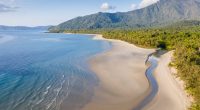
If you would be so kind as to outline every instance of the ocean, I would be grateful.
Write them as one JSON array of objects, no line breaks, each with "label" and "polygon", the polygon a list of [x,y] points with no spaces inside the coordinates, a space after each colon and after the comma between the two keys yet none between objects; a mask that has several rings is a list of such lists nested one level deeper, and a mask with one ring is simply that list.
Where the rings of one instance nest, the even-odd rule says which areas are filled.
[{"label": "ocean", "polygon": [[109,50],[112,46],[110,42],[99,40],[93,40],[92,36],[88,35],[68,34],[50,33],[46,33],[40,30],[27,30],[23,31],[11,30],[5,31],[0,31],[0,110],[78,110],[82,107],[89,102],[94,94],[94,89],[98,84],[98,79],[93,72],[89,69],[89,63],[90,58],[98,54]]}]

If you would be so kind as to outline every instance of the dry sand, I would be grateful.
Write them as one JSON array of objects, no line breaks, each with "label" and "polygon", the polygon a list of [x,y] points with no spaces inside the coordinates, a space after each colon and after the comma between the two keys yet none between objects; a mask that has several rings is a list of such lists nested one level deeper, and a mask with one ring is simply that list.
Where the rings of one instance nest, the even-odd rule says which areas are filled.
[{"label": "dry sand", "polygon": [[[82,110],[131,110],[139,104],[149,93],[150,89],[149,84],[145,75],[145,72],[147,68],[145,64],[146,59],[149,54],[156,50],[150,49],[146,49],[140,48],[128,43],[122,41],[116,40],[108,40],[113,44],[113,48],[109,51],[96,56],[90,61],[92,71],[94,71],[99,79],[99,86],[95,89],[95,94],[92,99]],[[142,109],[147,110],[186,110],[190,105],[191,100],[187,96],[184,90],[183,83],[172,75],[172,69],[170,69],[168,65],[171,61],[173,52],[171,51],[161,56],[158,66],[155,71],[155,76],[159,86],[158,94],[156,96],[147,106]],[[101,35],[97,35],[93,39],[100,40],[105,40]]]},{"label": "dry sand", "polygon": [[[90,62],[92,71],[94,71],[99,79],[99,87],[96,88],[95,93],[91,102],[86,105],[83,109],[84,110],[130,110],[134,108],[147,94],[149,91],[149,84],[145,74],[147,67],[145,64],[148,55],[155,51],[152,49],[146,49],[140,48],[122,41],[112,40],[108,40],[113,43],[113,48],[109,51],[99,55],[95,56]],[[102,39],[101,35],[98,35],[98,36],[93,39]]]},{"label": "dry sand", "polygon": [[173,77],[171,69],[168,66],[171,61],[173,53],[172,51],[171,51],[167,53],[163,55],[162,55],[159,61],[158,67],[157,67],[155,72],[155,76],[158,82],[159,88],[158,94],[157,95],[153,101],[147,106],[146,106],[144,110],[185,110],[190,106],[190,102],[184,91],[183,87],[180,87],[183,85],[180,85],[180,81],[176,80],[174,76]]}]

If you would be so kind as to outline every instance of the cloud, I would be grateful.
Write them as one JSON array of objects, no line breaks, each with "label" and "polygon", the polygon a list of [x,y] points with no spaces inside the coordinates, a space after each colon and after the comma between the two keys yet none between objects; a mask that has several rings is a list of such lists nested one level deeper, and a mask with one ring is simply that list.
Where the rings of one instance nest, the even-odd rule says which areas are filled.
[{"label": "cloud", "polygon": [[107,3],[103,3],[100,8],[102,9],[100,10],[107,11],[109,10],[113,10],[117,7],[111,6]]},{"label": "cloud", "polygon": [[140,8],[144,8],[145,7],[153,4],[159,1],[160,0],[142,0],[142,1],[139,5],[138,7]]},{"label": "cloud", "polygon": [[14,11],[18,8],[17,7],[13,7],[4,5],[5,4],[0,4],[0,12],[9,12]]},{"label": "cloud", "polygon": [[17,8],[14,4],[16,0],[0,0],[0,12],[9,12],[16,11]]},{"label": "cloud", "polygon": [[7,5],[12,5],[17,1],[15,0],[0,0],[0,4]]},{"label": "cloud", "polygon": [[139,7],[135,4],[131,4],[131,9],[134,10],[138,8]]}]

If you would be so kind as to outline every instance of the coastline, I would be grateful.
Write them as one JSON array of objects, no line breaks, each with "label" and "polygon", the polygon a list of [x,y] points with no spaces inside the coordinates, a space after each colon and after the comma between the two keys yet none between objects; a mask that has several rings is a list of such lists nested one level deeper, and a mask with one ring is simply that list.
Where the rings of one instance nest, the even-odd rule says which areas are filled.
[{"label": "coastline", "polygon": [[148,67],[145,63],[146,63],[147,56],[152,53],[156,50],[152,49],[147,49],[141,48],[123,41],[117,40],[105,39],[101,36],[103,35],[95,34],[86,34],[89,35],[94,35],[93,39],[96,40],[104,40],[108,41],[112,43],[113,47],[110,51],[102,53],[98,55],[91,59],[90,64],[91,70],[96,74],[100,81],[99,82],[99,86],[95,88],[95,94],[91,100],[82,110],[131,110],[139,104],[149,93],[151,89],[149,86],[149,83],[146,77],[145,72]]},{"label": "coastline", "polygon": [[[98,34],[86,34],[89,35],[94,35],[93,40],[107,40],[113,44],[113,48],[109,51],[98,55],[91,59],[90,64],[91,70],[95,72],[100,81],[99,87],[96,87],[94,96],[91,100],[91,102],[86,105],[82,110],[131,110],[139,104],[148,94],[150,90],[149,84],[147,79],[144,73],[148,67],[145,64],[148,56],[156,50],[154,49],[144,49],[120,40],[105,39],[102,35]],[[169,52],[161,56],[159,63],[154,75],[158,81],[159,89],[158,93],[154,99],[143,109],[146,110],[187,110],[191,103],[188,100],[188,98],[184,89],[177,79],[173,75],[168,65],[171,61],[172,57],[172,52]],[[171,85],[167,85],[170,81]],[[163,72],[165,73],[163,77]],[[122,64],[126,63],[126,65]]]}]

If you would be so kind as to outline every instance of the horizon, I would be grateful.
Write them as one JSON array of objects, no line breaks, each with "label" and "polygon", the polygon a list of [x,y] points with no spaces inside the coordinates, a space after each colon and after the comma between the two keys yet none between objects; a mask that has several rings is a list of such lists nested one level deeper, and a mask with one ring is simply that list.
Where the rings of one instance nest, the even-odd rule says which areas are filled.
[{"label": "horizon", "polygon": [[[53,1],[41,0],[43,1],[35,0],[0,0],[0,25],[9,26],[24,26],[28,27],[45,26],[52,26],[57,25],[68,20],[81,16],[89,15],[92,14],[100,12],[110,12],[108,13],[123,12],[130,11],[142,8],[157,2],[159,0],[127,0],[123,3],[119,1],[109,0],[106,1],[102,0],[95,1],[91,0],[84,1],[84,2],[80,0],[73,1],[69,0],[70,1],[61,0]],[[73,10],[73,12],[70,11]]]}]

